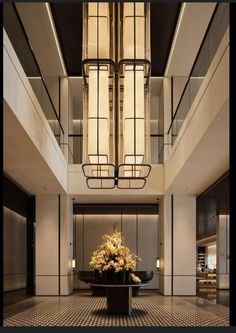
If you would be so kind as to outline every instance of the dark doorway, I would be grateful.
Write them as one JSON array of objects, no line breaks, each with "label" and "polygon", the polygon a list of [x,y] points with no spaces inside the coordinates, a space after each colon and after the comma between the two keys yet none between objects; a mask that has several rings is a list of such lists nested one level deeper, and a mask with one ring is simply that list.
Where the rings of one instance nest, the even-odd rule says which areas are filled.
[{"label": "dark doorway", "polygon": [[35,291],[34,270],[35,272],[34,258],[35,254],[34,239],[35,209],[35,198],[18,186],[16,183],[4,174],[3,183],[3,250],[3,265],[4,307],[34,295]]}]

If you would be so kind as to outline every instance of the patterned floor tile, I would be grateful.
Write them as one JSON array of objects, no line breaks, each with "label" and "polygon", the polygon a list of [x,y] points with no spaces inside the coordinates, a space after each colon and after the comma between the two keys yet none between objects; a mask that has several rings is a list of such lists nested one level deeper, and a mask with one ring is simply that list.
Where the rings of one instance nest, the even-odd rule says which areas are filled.
[{"label": "patterned floor tile", "polygon": [[115,315],[106,313],[106,297],[93,297],[87,293],[76,293],[67,297],[33,297],[6,307],[4,315],[4,327],[17,326],[36,326],[40,327],[53,326],[86,326],[90,327],[109,326],[176,326],[229,326],[229,308],[222,305],[215,304],[207,300],[196,297],[166,297],[156,294],[145,293],[133,298],[132,301],[133,310],[130,316],[126,315]]}]

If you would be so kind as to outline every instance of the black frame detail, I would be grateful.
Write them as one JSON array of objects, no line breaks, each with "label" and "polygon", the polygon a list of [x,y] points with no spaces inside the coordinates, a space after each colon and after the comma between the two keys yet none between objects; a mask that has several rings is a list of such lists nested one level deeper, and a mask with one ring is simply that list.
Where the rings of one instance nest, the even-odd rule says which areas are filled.
[{"label": "black frame detail", "polygon": [[[213,21],[219,5],[219,3],[217,3],[211,18],[206,31],[203,39],[199,48],[198,52],[196,56],[193,64],[189,75],[185,85],[182,93],[175,111],[173,115],[173,111],[174,111],[172,108],[172,119],[171,123],[167,132],[167,134],[169,134],[171,130],[175,119],[181,103],[186,90],[192,74],[196,63],[198,59],[200,53],[202,49],[207,36],[211,26],[212,22]],[[173,133],[172,138],[172,145],[173,143],[173,137],[178,135],[174,135]],[[173,87],[172,85],[172,89],[173,91]]]},{"label": "black frame detail", "polygon": [[[116,187],[122,189],[132,189],[130,188],[143,189],[146,183],[146,179],[150,173],[151,169],[151,164],[118,164],[118,148],[116,144],[115,151],[115,164],[109,164],[111,163],[104,164],[86,163],[82,164],[82,168],[88,188],[95,189],[110,189]],[[136,21],[134,18],[134,59],[123,59],[119,61],[118,48],[115,48],[115,52],[114,57],[110,54],[110,58],[99,58],[99,51],[98,47],[99,41],[99,26],[98,22],[99,12],[99,6],[97,5],[97,23],[97,58],[87,58],[82,61],[82,73],[84,85],[86,89],[90,86],[87,80],[88,76],[87,72],[88,66],[93,65],[98,66],[96,67],[107,65],[111,67],[106,69],[109,71],[109,79],[115,79],[114,85],[115,93],[115,101],[114,106],[115,112],[114,116],[115,126],[114,133],[115,141],[118,142],[118,137],[119,93],[118,86],[119,88],[119,77],[123,78],[123,69],[125,65],[131,65],[134,67],[131,69],[134,73],[134,87],[135,85],[135,70],[136,66],[143,66],[145,73],[144,78],[146,79],[144,83],[144,89],[148,89],[149,85],[151,72],[151,62],[147,59],[136,59],[136,41],[135,43],[136,31],[135,27]],[[148,168],[147,176],[139,177],[119,177],[119,171],[123,166],[140,167],[144,166]],[[107,166],[109,172],[109,166],[114,167],[114,178],[109,175],[106,177],[89,176],[85,170],[87,166],[96,166],[98,172],[101,171],[101,166]],[[103,181],[112,179],[114,180],[114,187],[103,187]],[[140,187],[131,187],[131,181],[142,180],[144,185]],[[118,24],[115,24],[115,43],[118,44],[119,39]],[[102,186],[91,187],[90,182],[92,180],[100,180]],[[130,180],[128,187],[119,186],[119,180]],[[115,7],[115,13],[114,13],[116,22],[119,22],[118,17],[118,5],[116,2]],[[143,118],[128,118],[134,120],[134,133],[136,133],[136,126],[135,119],[145,119]],[[134,139],[134,155],[131,156],[136,156],[136,144]],[[99,70],[98,72],[98,91],[99,89]],[[145,3],[145,14],[148,8]],[[97,137],[100,130],[97,127]],[[87,5],[85,5],[85,11],[87,11]],[[146,18],[145,20],[145,32],[146,30]],[[95,119],[101,119],[98,115]],[[134,4],[134,15],[135,13],[135,2]],[[99,157],[99,146],[97,150]],[[121,54],[124,50],[120,50]],[[134,88],[134,96],[135,94],[135,86]],[[98,146],[98,137],[97,139],[97,146]],[[145,41],[145,48],[146,46],[146,39]],[[134,109],[135,107],[135,100],[134,102]],[[115,61],[111,59],[115,58]],[[111,7],[110,8],[110,14],[111,12]],[[131,17],[135,17],[135,15]],[[121,85],[120,88],[122,90]],[[99,100],[99,93],[98,98]],[[134,114],[135,116],[135,109]]]}]

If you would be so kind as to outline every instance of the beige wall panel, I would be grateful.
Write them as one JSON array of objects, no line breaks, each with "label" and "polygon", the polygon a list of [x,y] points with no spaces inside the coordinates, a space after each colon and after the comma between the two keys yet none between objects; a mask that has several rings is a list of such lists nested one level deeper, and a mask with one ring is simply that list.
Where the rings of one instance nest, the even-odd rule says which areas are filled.
[{"label": "beige wall panel", "polygon": [[36,196],[36,275],[58,275],[58,211],[58,196],[52,195],[46,195],[42,196],[38,195],[40,196]]},{"label": "beige wall panel", "polygon": [[[88,270],[93,270],[88,266],[92,253],[102,241],[102,236],[106,233],[111,234],[113,231],[113,226],[114,222],[118,222],[118,230],[121,230],[121,224],[122,226],[122,235],[124,238],[124,242],[125,246],[128,246],[131,252],[142,257],[143,261],[138,264],[137,270],[154,270],[154,276],[148,289],[155,289],[159,288],[159,273],[156,269],[156,260],[158,253],[158,241],[159,235],[158,231],[159,227],[159,219],[157,215],[141,215],[140,229],[137,224],[138,218],[136,215],[122,214],[122,224],[121,221],[121,215],[92,215],[84,214],[84,233],[83,230],[83,215],[76,215],[76,228],[75,232],[76,242],[77,271]],[[88,285],[78,280],[77,276],[74,276],[74,288],[84,289],[88,289]],[[139,242],[141,242],[141,246],[137,247]],[[139,237],[137,234],[137,229],[139,233]],[[83,263],[83,257],[84,259],[84,266]]]},{"label": "beige wall panel", "polygon": [[165,195],[167,196],[162,197],[160,201],[159,207],[160,231],[159,241],[160,261],[160,274],[165,275],[170,275],[171,273],[171,196],[169,195]]},{"label": "beige wall panel", "polygon": [[192,295],[196,295],[196,277],[194,276],[174,276],[173,279],[173,295],[177,295],[175,296],[182,295],[188,295],[188,296]]},{"label": "beige wall panel", "polygon": [[57,295],[58,295],[58,276],[36,276],[36,295],[38,296]]},{"label": "beige wall panel", "polygon": [[76,269],[79,270],[84,270],[84,266],[83,249],[84,244],[83,241],[83,236],[84,232],[83,225],[83,215],[81,214],[82,215],[78,214],[80,215],[75,215],[75,222],[76,224],[75,229],[75,233],[74,237],[76,244],[75,242],[76,248]]},{"label": "beige wall panel", "polygon": [[167,296],[171,295],[171,277],[169,276],[164,275],[160,274],[159,277],[159,283],[160,293],[163,295]]},{"label": "beige wall panel", "polygon": [[60,295],[65,295],[63,296],[70,295],[73,291],[73,274],[72,274],[65,276],[61,276],[60,279]]},{"label": "beige wall panel", "polygon": [[122,235],[124,238],[124,244],[131,250],[129,251],[136,254],[137,250],[136,243],[136,215],[124,215],[126,214],[122,215]]},{"label": "beige wall panel", "polygon": [[[83,224],[83,214],[79,214],[74,216],[75,220],[75,228],[74,230],[75,234],[74,234],[76,258],[76,271],[83,271],[84,269],[84,244],[83,237],[84,233]],[[79,288],[82,289],[87,289],[90,287],[85,283],[83,282],[78,279],[77,274],[75,274],[73,280],[74,280],[73,284],[75,289]]]},{"label": "beige wall panel", "polygon": [[174,235],[173,242],[173,275],[196,275],[196,198],[189,196],[181,196],[175,195],[173,202],[173,216],[174,220],[173,227],[174,225],[173,234]]},{"label": "beige wall panel", "polygon": [[[67,196],[61,196],[60,199],[60,273],[59,270],[59,238],[59,195],[38,195],[36,198],[36,291],[38,291],[38,295],[43,294],[42,285],[44,278],[53,277],[59,279],[59,274],[62,282],[60,286],[60,294],[65,295],[71,293],[73,287],[72,266],[73,244],[72,203],[72,199]],[[52,284],[53,279],[49,280],[51,287],[47,286],[45,295],[57,295],[58,291]]]},{"label": "beige wall panel", "polygon": [[158,247],[157,242],[157,215],[138,215],[138,256],[143,260],[138,262],[138,270],[151,270],[155,271],[156,269],[157,247]]},{"label": "beige wall panel", "polygon": [[[6,153],[4,157],[4,169],[10,174],[15,171],[16,177],[13,178],[21,183],[23,179],[27,179],[26,183],[22,184],[29,192],[35,193],[36,189],[32,187],[35,182],[32,171],[34,169],[34,176],[37,172],[41,178],[41,183],[37,184],[37,193],[39,193],[39,189],[43,192],[42,184],[45,179],[52,178],[48,183],[53,182],[57,184],[57,191],[67,190],[67,167],[65,159],[53,134],[49,124],[44,114],[33,90],[25,74],[5,31],[4,32],[4,73],[8,73],[4,77],[4,99],[8,106],[8,110],[17,120],[19,125],[23,127],[24,135],[30,138],[30,145],[28,149],[29,160],[25,161],[19,160],[17,161],[19,169],[23,163],[31,165],[27,173],[22,179],[18,180],[19,172],[14,169],[15,164]],[[33,165],[32,157],[29,153],[31,151],[36,152],[45,173],[44,175],[41,170],[37,169],[37,164]],[[23,155],[25,147],[23,147],[16,152],[16,158],[21,151]],[[25,168],[23,167],[19,170],[23,173]],[[21,141],[15,143],[19,145]],[[45,182],[43,185],[48,186]],[[33,179],[30,181],[30,176]]]},{"label": "beige wall panel", "polygon": [[118,231],[122,230],[121,229],[121,216],[117,215],[85,215],[84,218],[84,270],[93,270],[89,265],[91,258],[92,254],[102,242],[102,237],[105,233],[109,234],[113,234],[113,225],[116,221]]},{"label": "beige wall panel", "polygon": [[69,196],[65,195],[62,195],[60,201],[61,199],[61,212],[60,219],[61,217],[60,228],[60,240],[61,244],[60,255],[61,255],[60,262],[60,274],[63,275],[67,275],[72,273],[72,267],[73,245],[73,211],[72,200]]}]

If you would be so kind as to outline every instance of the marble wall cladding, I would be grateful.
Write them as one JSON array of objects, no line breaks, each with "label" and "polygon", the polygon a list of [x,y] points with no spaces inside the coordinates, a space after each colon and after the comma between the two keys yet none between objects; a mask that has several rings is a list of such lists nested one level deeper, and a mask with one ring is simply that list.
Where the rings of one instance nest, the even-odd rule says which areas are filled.
[{"label": "marble wall cladding", "polygon": [[26,234],[26,218],[5,207],[4,206],[3,215],[4,243],[4,291],[14,290],[26,287],[27,261]]},{"label": "marble wall cladding", "polygon": [[[102,241],[102,237],[105,233],[110,234],[113,232],[113,227],[114,223],[117,223],[117,230],[122,232],[122,236],[124,237],[124,244],[129,247],[130,251],[138,255],[143,260],[138,262],[137,270],[153,270],[154,276],[150,286],[146,287],[150,289],[159,289],[159,274],[156,268],[156,259],[159,254],[158,243],[159,245],[159,215],[126,214],[104,215],[82,214],[74,215],[74,251],[76,258],[76,271],[91,270],[93,269],[89,265],[90,259],[93,252]],[[74,288],[83,289],[87,289],[89,286],[79,280],[75,274],[74,279]]]},{"label": "marble wall cladding", "polygon": [[229,263],[229,242],[230,222],[229,215],[220,215],[216,217],[217,225],[217,289],[229,289],[230,282],[229,280],[230,276]]}]

